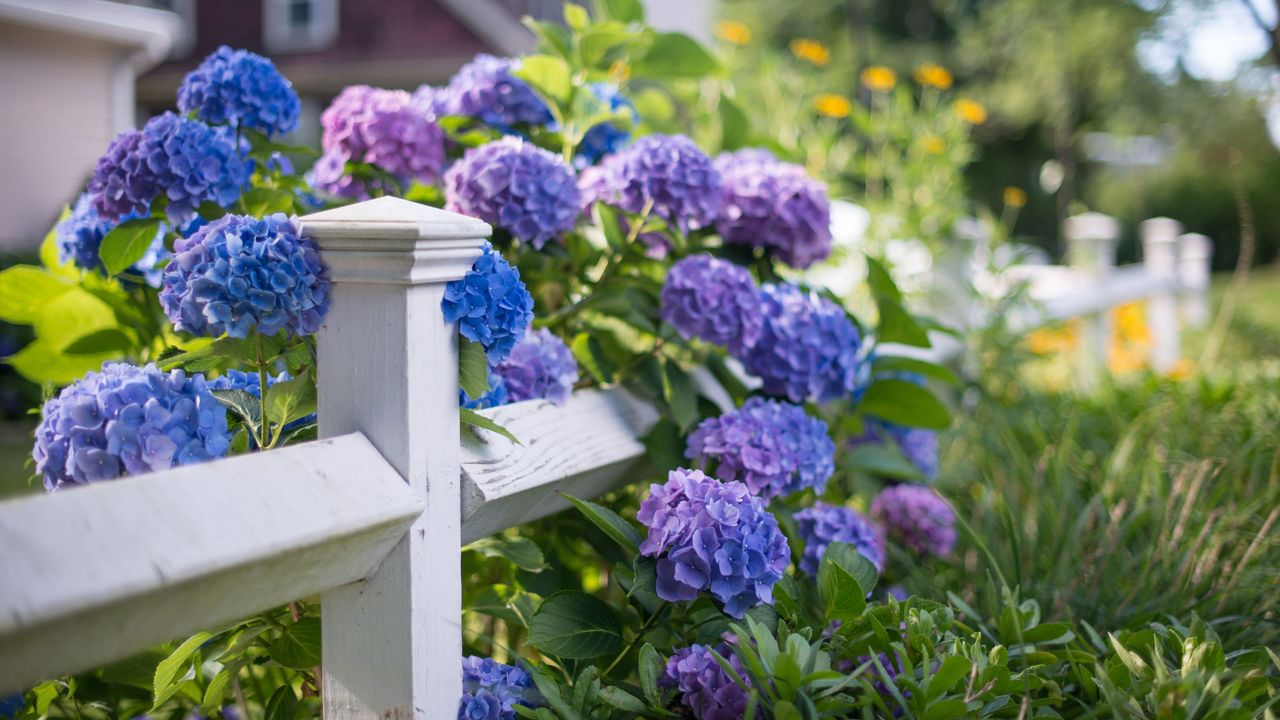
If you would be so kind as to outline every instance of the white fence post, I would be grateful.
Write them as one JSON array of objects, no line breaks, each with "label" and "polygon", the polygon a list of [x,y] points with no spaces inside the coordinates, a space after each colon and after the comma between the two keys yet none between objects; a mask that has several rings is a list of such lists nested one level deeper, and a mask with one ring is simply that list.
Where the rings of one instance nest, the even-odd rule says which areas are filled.
[{"label": "white fence post", "polygon": [[1178,311],[1178,241],[1183,227],[1175,220],[1164,217],[1157,217],[1141,222],[1140,233],[1144,254],[1144,266],[1152,276],[1167,283],[1162,289],[1152,295],[1147,303],[1147,318],[1152,340],[1150,363],[1153,370],[1160,373],[1169,372],[1177,362],[1181,354]]},{"label": "white fence post", "polygon": [[427,720],[453,716],[461,692],[460,461],[458,406],[458,346],[455,328],[444,321],[440,305],[446,282],[461,278],[473,263],[490,228],[483,222],[396,198],[386,197],[303,217],[303,230],[317,241],[333,282],[332,306],[318,337],[320,436],[327,437],[361,430],[425,503],[425,510],[371,578],[322,594],[324,714],[329,719]]},{"label": "white fence post", "polygon": [[1209,320],[1208,292],[1211,272],[1212,250],[1212,242],[1207,236],[1196,233],[1188,233],[1182,235],[1179,241],[1178,276],[1182,286],[1182,319],[1189,327],[1202,328],[1206,326]]},{"label": "white fence post", "polygon": [[[1065,219],[1063,230],[1068,250],[1068,264],[1079,273],[1081,287],[1102,285],[1114,268],[1116,246],[1120,232],[1118,220],[1099,213],[1086,213]],[[1081,335],[1077,350],[1077,378],[1081,389],[1088,390],[1094,387],[1105,370],[1108,344],[1111,333],[1111,322],[1106,308],[1098,312],[1085,315],[1081,318]]]}]

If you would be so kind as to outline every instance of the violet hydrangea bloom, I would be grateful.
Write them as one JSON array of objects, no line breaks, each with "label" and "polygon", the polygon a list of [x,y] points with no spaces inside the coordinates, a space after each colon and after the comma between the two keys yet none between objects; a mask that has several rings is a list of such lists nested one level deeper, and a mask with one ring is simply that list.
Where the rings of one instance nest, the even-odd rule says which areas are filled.
[{"label": "violet hydrangea bloom", "polygon": [[164,271],[163,284],[159,297],[163,310],[178,330],[198,335],[246,338],[252,330],[271,336],[284,329],[301,336],[316,333],[327,310],[331,293],[327,271],[321,264],[317,248],[311,240],[301,235],[297,225],[281,212],[264,218],[228,215],[175,242],[173,256]]},{"label": "violet hydrangea bloom", "polygon": [[445,175],[446,209],[485,220],[538,249],[573,227],[579,211],[580,198],[573,171],[557,156],[519,138],[509,136],[466,151],[462,159],[452,165]]},{"label": "violet hydrangea bloom", "polygon": [[631,139],[631,128],[638,124],[640,119],[634,104],[625,96],[621,94],[617,85],[612,83],[598,82],[587,86],[593,96],[610,110],[627,116],[629,121],[601,123],[589,129],[580,140],[574,160],[579,167],[596,163],[605,156],[622,148]]},{"label": "violet hydrangea bloom", "polygon": [[129,214],[146,214],[155,198],[163,196],[167,199],[166,214],[175,225],[184,225],[195,217],[197,208],[204,202],[212,202],[225,207],[236,201],[248,184],[253,165],[248,156],[248,142],[236,137],[235,130],[226,126],[211,127],[202,122],[167,112],[149,120],[140,131],[132,130],[120,133],[97,163],[88,189],[100,214],[107,220],[116,221]]},{"label": "violet hydrangea bloom", "polygon": [[446,88],[433,91],[432,105],[440,115],[456,115],[476,118],[487,124],[506,130],[522,125],[543,126],[553,121],[550,109],[528,84],[513,74],[520,62],[512,58],[501,58],[486,54],[480,54],[456,72]]},{"label": "violet hydrangea bloom", "polygon": [[[679,690],[681,704],[690,710],[695,720],[740,720],[744,715],[748,700],[748,692],[734,681],[713,656],[711,647],[698,644],[676,650],[667,662],[664,674],[659,680],[660,686]],[[726,659],[744,681],[750,683],[749,677],[739,658],[724,642],[714,649],[722,658]]]},{"label": "violet hydrangea bloom", "polygon": [[751,491],[766,501],[807,488],[821,492],[834,471],[834,443],[829,436],[826,422],[807,414],[803,407],[753,396],[739,409],[702,421],[689,436],[686,456],[705,465],[714,459],[716,476],[723,480],[744,482]]},{"label": "violet hydrangea bloom", "polygon": [[300,106],[299,99],[290,82],[280,73],[269,59],[245,50],[234,50],[224,44],[204,59],[198,67],[186,75],[178,89],[177,106],[184,113],[195,113],[199,119],[212,124],[226,124],[257,130],[269,136],[288,134],[297,128]]},{"label": "violet hydrangea bloom", "polygon": [[739,356],[748,372],[762,379],[763,392],[799,403],[809,399],[820,402],[848,396],[854,389],[859,364],[858,355],[861,339],[858,329],[841,308],[830,300],[788,284],[769,284],[762,287],[763,327],[758,341]]},{"label": "violet hydrangea bloom", "polygon": [[495,366],[509,357],[517,343],[525,336],[533,317],[533,300],[516,269],[486,242],[480,257],[462,279],[449,282],[446,286],[441,305],[446,322],[457,322],[462,336],[483,346],[490,366]]},{"label": "violet hydrangea bloom", "polygon": [[188,375],[180,369],[164,373],[151,364],[141,367],[120,363],[106,363],[100,372],[90,372],[45,403],[33,450],[36,472],[43,476],[45,488],[51,492],[68,486],[112,479],[125,474],[138,474],[210,460],[226,454],[230,441],[225,409],[210,392],[201,374]]},{"label": "violet hydrangea bloom", "polygon": [[685,233],[708,226],[714,221],[721,204],[721,180],[711,161],[692,140],[685,136],[651,135],[640,139],[612,155],[607,156],[600,164],[601,175],[593,178],[591,189],[596,195],[590,199],[619,207],[628,213],[640,213],[650,203],[654,214]]},{"label": "violet hydrangea bloom", "polygon": [[445,159],[443,133],[430,115],[404,91],[356,85],[345,88],[321,115],[323,156],[314,169],[314,182],[319,189],[339,195],[357,195],[364,190],[344,176],[343,169],[347,161],[371,164],[403,181],[416,180],[431,182],[439,180]]},{"label": "violet hydrangea bloom", "polygon": [[763,324],[761,302],[759,292],[749,272],[739,265],[704,253],[684,258],[673,265],[668,272],[661,294],[661,318],[675,327],[685,339],[697,338],[725,347],[736,356],[758,340]]},{"label": "violet hydrangea bloom", "polygon": [[817,502],[814,506],[795,513],[794,517],[799,533],[805,545],[799,568],[809,575],[816,576],[823,555],[832,542],[841,542],[851,544],[880,571],[884,565],[884,542],[876,528],[863,516],[850,508]]},{"label": "violet hydrangea bloom", "polygon": [[698,470],[678,469],[671,471],[666,484],[651,484],[649,496],[643,502],[636,517],[650,529],[639,549],[643,555],[657,558],[657,594],[667,601],[691,601],[704,589],[722,603],[727,614],[740,619],[751,606],[772,601],[772,588],[783,575],[789,559],[788,543],[773,515],[766,511],[764,501],[753,495],[742,482],[722,482]]},{"label": "violet hydrangea bloom", "polygon": [[524,669],[500,663],[490,658],[468,656],[462,660],[463,694],[459,701],[458,720],[515,720],[518,716],[514,708],[517,704],[530,708],[541,706],[541,697],[535,687],[532,676]]},{"label": "violet hydrangea bloom", "polygon": [[871,506],[871,513],[885,528],[889,536],[914,552],[924,555],[946,556],[951,552],[957,539],[955,514],[945,500],[929,487],[917,484],[901,484],[886,488],[876,497]]},{"label": "violet hydrangea bloom", "polygon": [[578,364],[571,351],[560,338],[543,328],[528,333],[514,348],[509,357],[497,366],[497,370],[510,401],[515,402],[537,399],[546,399],[558,406],[564,405],[579,377]]},{"label": "violet hydrangea bloom", "polygon": [[802,166],[782,162],[764,149],[744,149],[720,155],[714,164],[724,183],[724,199],[715,224],[725,242],[763,248],[792,267],[805,268],[829,256],[832,246],[829,201],[825,185],[809,177]]},{"label": "violet hydrangea bloom", "polygon": [[[56,226],[56,239],[59,262],[72,262],[79,269],[94,272],[103,271],[99,251],[104,238],[118,224],[102,219],[89,194],[85,193],[78,198],[68,217]],[[169,254],[164,245],[164,230],[162,226],[157,229],[156,235],[143,257],[132,266],[132,270],[142,276],[147,285],[156,288],[160,286],[162,271],[158,266]],[[124,220],[130,219],[127,215]]]}]

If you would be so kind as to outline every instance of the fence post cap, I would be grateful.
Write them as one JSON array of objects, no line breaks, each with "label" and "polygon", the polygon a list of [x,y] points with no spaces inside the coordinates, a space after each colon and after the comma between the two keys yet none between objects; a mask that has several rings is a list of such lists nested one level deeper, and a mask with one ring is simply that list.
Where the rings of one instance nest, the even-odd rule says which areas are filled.
[{"label": "fence post cap", "polygon": [[1166,217],[1154,217],[1141,222],[1139,228],[1140,235],[1144,244],[1157,243],[1176,243],[1182,231],[1182,224],[1176,220]]},{"label": "fence post cap", "polygon": [[1188,233],[1181,236],[1179,245],[1180,253],[1183,257],[1208,257],[1212,252],[1212,241],[1208,236],[1198,233]]},{"label": "fence post cap", "polygon": [[1112,241],[1118,239],[1120,235],[1120,225],[1118,220],[1113,217],[1098,212],[1089,212],[1064,219],[1063,233],[1068,240],[1093,240]]}]

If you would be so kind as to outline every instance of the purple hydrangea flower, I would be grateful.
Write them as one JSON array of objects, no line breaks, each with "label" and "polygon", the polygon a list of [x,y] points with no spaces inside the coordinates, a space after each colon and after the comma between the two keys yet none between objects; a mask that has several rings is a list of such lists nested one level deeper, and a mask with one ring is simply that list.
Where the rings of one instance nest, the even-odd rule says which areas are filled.
[{"label": "purple hydrangea flower", "polygon": [[590,200],[614,205],[630,213],[640,213],[651,202],[653,213],[684,233],[708,226],[714,221],[721,204],[721,180],[710,159],[687,136],[649,135],[602,160],[600,176],[594,176],[588,189],[594,193]]},{"label": "purple hydrangea flower", "polygon": [[765,149],[746,149],[718,156],[714,164],[724,183],[724,200],[715,224],[725,242],[763,248],[789,265],[804,269],[830,255],[832,245],[829,202],[825,185],[809,177],[802,166],[781,162]]},{"label": "purple hydrangea flower", "polygon": [[514,348],[509,357],[496,367],[511,402],[538,399],[546,399],[558,406],[565,405],[579,376],[578,364],[572,353],[562,340],[545,328],[529,332]]},{"label": "purple hydrangea flower", "polygon": [[629,118],[629,122],[623,121],[606,122],[590,128],[579,143],[575,157],[575,164],[581,167],[595,163],[605,156],[620,149],[631,139],[631,128],[639,124],[640,119],[634,104],[620,92],[617,84],[600,82],[588,86],[593,96],[612,112],[624,114]]},{"label": "purple hydrangea flower", "polygon": [[290,82],[280,73],[269,59],[245,50],[234,50],[224,45],[205,58],[197,68],[186,75],[178,90],[177,106],[184,113],[195,113],[199,119],[212,124],[226,124],[258,130],[270,136],[287,134],[297,128],[300,106],[299,99]]},{"label": "purple hydrangea flower", "polygon": [[573,171],[557,156],[519,138],[509,136],[469,150],[445,174],[446,209],[481,219],[503,229],[537,249],[573,227],[579,211],[580,199]]},{"label": "purple hydrangea flower", "polygon": [[488,658],[470,656],[462,659],[463,693],[459,703],[458,720],[514,720],[518,717],[514,709],[517,704],[530,708],[541,706],[541,697],[535,687],[532,676],[524,669],[500,663]]},{"label": "purple hydrangea flower", "polygon": [[139,474],[209,460],[226,454],[230,441],[225,408],[213,397],[201,374],[186,375],[181,369],[162,373],[152,364],[141,367],[120,363],[106,363],[100,372],[91,372],[45,403],[33,450],[36,471],[43,476],[45,488],[51,492],[67,486],[112,479],[125,474]]},{"label": "purple hydrangea flower", "polygon": [[801,571],[816,577],[823,554],[832,542],[841,542],[851,544],[880,571],[884,565],[884,542],[877,529],[860,514],[850,508],[818,502],[812,507],[795,513],[794,517],[800,537],[804,540],[804,550],[799,566]]},{"label": "purple hydrangea flower", "polygon": [[107,220],[116,221],[129,214],[146,214],[153,200],[161,195],[167,198],[166,215],[176,225],[184,225],[195,217],[200,203],[211,202],[225,207],[236,201],[248,183],[254,166],[248,157],[248,142],[237,138],[233,129],[226,126],[214,127],[167,112],[149,120],[141,131],[130,130],[118,135],[98,162],[88,189],[100,214]]},{"label": "purple hydrangea flower", "polygon": [[772,602],[772,588],[782,576],[788,563],[789,551],[786,538],[773,515],[765,510],[765,502],[751,493],[742,482],[722,482],[697,470],[677,469],[672,471],[666,484],[651,484],[649,496],[642,504],[636,517],[650,529],[639,549],[644,556],[658,557],[656,593],[667,601],[691,601],[704,589],[722,603],[727,614],[740,619],[753,605]]},{"label": "purple hydrangea flower", "polygon": [[501,375],[490,369],[488,374],[489,389],[478,398],[472,399],[463,388],[459,388],[460,407],[476,410],[501,406],[510,402],[509,393]]},{"label": "purple hydrangea flower", "polygon": [[668,272],[661,294],[661,316],[687,339],[695,337],[725,347],[736,356],[758,340],[763,324],[762,307],[759,292],[749,272],[744,267],[703,253],[685,258],[674,264]]},{"label": "purple hydrangea flower", "polygon": [[924,555],[946,556],[951,552],[957,539],[955,514],[947,502],[931,488],[916,484],[901,484],[886,488],[876,497],[871,506],[871,513],[885,528],[889,536],[914,552]]},{"label": "purple hydrangea flower", "polygon": [[[661,686],[678,690],[681,694],[680,703],[691,711],[695,720],[740,720],[744,715],[748,699],[748,692],[734,681],[713,656],[711,647],[695,644],[689,647],[679,649],[669,658],[664,675],[658,680]],[[724,642],[714,649],[722,658],[726,659],[742,679],[750,685],[749,677],[737,655]]]},{"label": "purple hydrangea flower", "polygon": [[[89,194],[85,193],[78,198],[69,216],[56,226],[56,239],[59,262],[71,262],[80,269],[93,272],[104,271],[98,251],[104,238],[117,224],[102,219]],[[148,286],[155,288],[160,286],[162,270],[157,266],[170,255],[164,246],[164,227],[162,225],[144,255],[131,269],[141,275]]]},{"label": "purple hydrangea flower", "polygon": [[476,118],[487,124],[506,130],[520,125],[539,126],[550,124],[553,120],[550,109],[528,84],[512,74],[519,66],[519,61],[511,58],[501,58],[486,54],[479,54],[456,73],[447,87],[432,93],[431,103],[439,115],[456,115]]},{"label": "purple hydrangea flower", "polygon": [[288,217],[279,213],[262,218],[230,214],[199,229],[192,236],[175,241],[173,257],[164,270],[163,287],[158,298],[168,317],[178,330],[213,337],[224,335],[245,339],[252,330],[272,336],[284,328],[297,335],[315,334],[329,306],[330,286],[326,269],[321,264],[317,248]]},{"label": "purple hydrangea flower", "polygon": [[714,459],[716,476],[723,480],[744,482],[751,491],[765,500],[811,487],[820,493],[834,471],[834,443],[829,436],[826,422],[807,414],[801,406],[752,396],[740,409],[702,421],[689,437],[685,456],[705,465]]},{"label": "purple hydrangea flower", "polygon": [[858,355],[861,339],[858,329],[839,306],[825,298],[788,284],[768,284],[761,289],[764,322],[760,338],[739,356],[748,372],[762,379],[764,392],[799,403],[809,399],[821,402],[849,395],[854,389],[859,364]]},{"label": "purple hydrangea flower", "polygon": [[347,86],[321,115],[323,156],[314,169],[314,182],[319,189],[338,195],[353,196],[368,191],[345,176],[343,168],[348,161],[373,165],[403,181],[416,180],[435,183],[440,177],[445,158],[443,133],[430,115],[404,91],[376,88],[365,85]]},{"label": "purple hydrangea flower", "polygon": [[491,366],[495,366],[509,357],[517,343],[525,336],[533,317],[533,300],[516,269],[486,242],[481,256],[463,278],[447,283],[442,303],[442,311],[447,322],[457,322],[462,336],[483,346]]}]

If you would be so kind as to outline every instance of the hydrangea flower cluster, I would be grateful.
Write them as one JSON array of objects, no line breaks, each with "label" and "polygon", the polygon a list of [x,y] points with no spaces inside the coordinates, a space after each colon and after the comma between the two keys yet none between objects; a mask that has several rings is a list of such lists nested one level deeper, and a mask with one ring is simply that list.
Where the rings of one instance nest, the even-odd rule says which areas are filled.
[{"label": "hydrangea flower cluster", "polygon": [[88,189],[101,216],[112,222],[130,214],[146,214],[155,197],[167,197],[166,215],[176,225],[184,225],[196,216],[196,209],[205,201],[227,206],[237,200],[249,181],[253,165],[248,156],[248,143],[237,138],[233,129],[226,126],[214,127],[167,112],[149,120],[141,130],[129,130],[117,136],[97,163]]},{"label": "hydrangea flower cluster", "polygon": [[[482,53],[457,71],[446,88],[432,91],[430,98],[432,106],[438,115],[456,115],[472,117],[500,129],[509,129],[517,125],[544,126],[553,121],[550,109],[527,83],[513,75],[520,61],[510,58],[501,58]],[[420,88],[420,98],[427,98]]]},{"label": "hydrangea flower cluster", "polygon": [[445,161],[443,133],[432,117],[404,91],[357,85],[346,87],[321,115],[323,156],[317,163],[314,172],[314,183],[322,190],[338,195],[358,196],[369,190],[343,174],[344,164],[350,161],[371,164],[402,180],[436,181],[440,176]]},{"label": "hydrangea flower cluster", "polygon": [[[744,715],[748,699],[747,690],[737,685],[713,656],[711,647],[698,644],[679,649],[669,658],[663,675],[659,681],[661,686],[678,690],[681,694],[680,703],[688,708],[696,720],[740,720]],[[726,660],[744,681],[750,683],[749,677],[737,655],[733,653],[727,644],[721,643],[714,651]]]},{"label": "hydrangea flower cluster", "polygon": [[269,136],[288,134],[297,128],[300,106],[299,99],[290,82],[280,73],[269,59],[245,50],[236,50],[224,45],[205,58],[197,68],[186,75],[178,90],[177,107],[184,113],[195,113],[199,119],[212,124],[228,124],[260,131]]},{"label": "hydrangea flower cluster", "polygon": [[230,440],[225,409],[210,392],[201,374],[187,376],[181,369],[163,373],[152,364],[141,367],[120,363],[107,363],[100,372],[91,372],[45,403],[33,450],[37,472],[43,476],[45,488],[51,492],[70,485],[83,484],[205,461],[224,455],[229,448]]},{"label": "hydrangea flower cluster", "polygon": [[719,156],[713,164],[724,182],[724,200],[715,224],[725,242],[763,248],[789,265],[804,269],[830,255],[832,245],[829,202],[825,185],[809,177],[802,166],[781,162],[765,149],[745,149]]},{"label": "hydrangea flower cluster", "polygon": [[851,544],[878,569],[884,569],[884,542],[878,531],[860,514],[850,508],[818,502],[813,507],[797,512],[794,516],[799,534],[805,545],[799,568],[810,576],[816,576],[823,554],[832,542],[841,542]]},{"label": "hydrangea flower cluster", "polygon": [[524,669],[500,663],[489,658],[470,656],[462,659],[463,693],[459,703],[458,720],[514,720],[518,717],[513,707],[517,704],[531,708],[541,706],[541,697],[535,687],[532,676]]},{"label": "hydrangea flower cluster", "polygon": [[516,345],[525,335],[533,317],[533,300],[517,270],[486,242],[480,257],[463,278],[447,283],[442,302],[442,310],[447,322],[457,322],[462,336],[483,346],[491,367],[507,359]]},{"label": "hydrangea flower cluster", "polygon": [[578,364],[571,351],[560,338],[543,328],[528,333],[514,348],[509,357],[498,365],[497,370],[506,393],[512,403],[535,399],[546,399],[558,406],[564,405],[579,377]]},{"label": "hydrangea flower cluster", "polygon": [[[102,271],[102,265],[99,252],[103,239],[118,224],[102,219],[93,203],[91,196],[86,193],[79,197],[67,218],[56,226],[56,238],[59,262],[71,262],[78,268],[88,271]],[[161,281],[162,269],[156,266],[169,255],[164,244],[164,226],[157,229],[156,236],[142,258],[132,266],[133,270],[142,275],[147,285],[157,289]]]},{"label": "hydrangea flower cluster", "polygon": [[871,514],[884,526],[890,537],[916,553],[924,555],[946,556],[951,552],[957,539],[955,514],[949,505],[931,487],[915,484],[901,484],[884,489],[874,500],[871,507]]},{"label": "hydrangea flower cluster", "polygon": [[463,388],[459,388],[460,407],[476,410],[501,406],[507,404],[510,400],[506,386],[501,375],[490,368],[488,375],[489,389],[478,398],[472,399]]},{"label": "hydrangea flower cluster", "polygon": [[450,167],[445,176],[446,209],[482,219],[507,231],[520,240],[540,249],[548,242],[573,227],[579,211],[580,197],[573,171],[557,156],[519,138],[509,136],[466,151],[463,158]]},{"label": "hydrangea flower cluster", "polygon": [[788,543],[773,515],[765,510],[765,502],[751,493],[742,482],[721,482],[697,470],[677,469],[670,472],[666,484],[651,484],[649,497],[642,503],[636,518],[650,529],[639,549],[644,556],[658,557],[656,590],[660,597],[669,601],[691,601],[704,589],[722,603],[727,614],[740,619],[753,605],[772,602],[772,588],[782,576],[789,561]]},{"label": "hydrangea flower cluster", "polygon": [[715,459],[715,475],[725,481],[742,481],[754,493],[766,501],[811,487],[820,493],[834,471],[834,443],[829,436],[826,423],[806,413],[801,406],[752,396],[741,408],[717,417],[704,420],[689,436],[686,456],[703,464]]},{"label": "hydrangea flower cluster", "polygon": [[747,370],[761,379],[764,392],[799,403],[809,399],[821,402],[850,395],[855,386],[859,364],[858,355],[861,339],[858,329],[839,306],[829,300],[787,284],[768,284],[760,292],[763,308],[763,327],[759,340],[739,356]]},{"label": "hydrangea flower cluster", "polygon": [[581,167],[598,162],[602,158],[621,149],[631,139],[631,128],[639,123],[640,119],[634,104],[626,97],[620,93],[618,86],[612,83],[600,82],[587,86],[593,95],[597,99],[611,111],[627,115],[630,122],[625,126],[616,122],[607,122],[594,126],[587,131],[578,145],[574,163]]},{"label": "hydrangea flower cluster", "polygon": [[739,354],[758,340],[763,324],[759,292],[749,272],[740,265],[704,253],[685,258],[674,264],[668,272],[661,294],[661,318],[675,327],[685,339],[697,338],[726,347],[732,354]]},{"label": "hydrangea flower cluster", "polygon": [[684,233],[710,225],[715,219],[721,204],[721,180],[710,159],[686,136],[648,135],[601,161],[599,175],[593,175],[583,187],[592,194],[589,200],[606,202],[631,213],[639,213],[652,202],[652,212]]},{"label": "hydrangea flower cluster", "polygon": [[286,215],[279,213],[262,218],[230,214],[198,229],[192,236],[176,240],[173,256],[164,271],[163,284],[159,297],[163,310],[178,330],[198,335],[246,338],[252,330],[271,336],[284,329],[301,336],[316,333],[329,305],[330,283],[315,246]]}]

